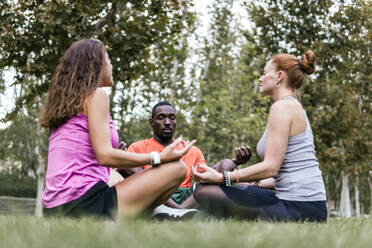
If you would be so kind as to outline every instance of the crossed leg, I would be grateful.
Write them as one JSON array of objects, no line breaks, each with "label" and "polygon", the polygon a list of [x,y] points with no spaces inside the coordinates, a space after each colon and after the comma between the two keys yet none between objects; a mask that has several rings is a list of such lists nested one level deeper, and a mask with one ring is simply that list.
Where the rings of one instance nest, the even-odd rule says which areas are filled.
[{"label": "crossed leg", "polygon": [[[262,208],[258,208],[253,206],[245,206],[237,203],[230,199],[221,188],[217,185],[198,184],[194,192],[194,196],[198,203],[199,203],[200,209],[205,211],[217,217],[225,218],[232,217],[240,218],[245,219],[269,219],[269,217]],[[244,195],[241,196],[244,197]]]},{"label": "crossed leg", "polygon": [[136,216],[149,208],[153,208],[167,200],[173,193],[184,179],[186,175],[186,167],[182,161],[174,162],[163,164],[157,167],[151,168],[127,178],[115,185],[117,193],[118,205],[118,211],[119,215],[132,216]]},{"label": "crossed leg", "polygon": [[185,208],[186,209],[194,208],[198,208],[198,203],[197,203],[195,198],[194,197],[192,193],[181,205],[181,207]]}]

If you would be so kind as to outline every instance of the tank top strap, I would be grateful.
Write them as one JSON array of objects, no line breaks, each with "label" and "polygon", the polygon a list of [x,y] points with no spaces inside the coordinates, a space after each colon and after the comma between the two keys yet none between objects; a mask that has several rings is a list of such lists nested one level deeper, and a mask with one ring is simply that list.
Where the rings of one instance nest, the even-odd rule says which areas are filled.
[{"label": "tank top strap", "polygon": [[312,129],[306,112],[303,108],[303,113],[305,118],[306,126],[306,130],[309,130],[312,134]]}]

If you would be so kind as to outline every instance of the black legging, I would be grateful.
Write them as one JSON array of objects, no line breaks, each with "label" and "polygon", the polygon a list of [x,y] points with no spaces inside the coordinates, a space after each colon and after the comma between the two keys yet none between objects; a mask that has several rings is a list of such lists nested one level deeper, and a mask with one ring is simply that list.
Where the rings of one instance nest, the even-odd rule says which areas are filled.
[{"label": "black legging", "polygon": [[200,205],[201,209],[209,213],[218,217],[234,217],[253,220],[258,219],[282,221],[314,221],[318,222],[325,221],[327,217],[326,201],[290,201],[279,199],[273,191],[260,188],[244,184],[231,187],[227,187],[220,185],[207,185],[199,184],[194,191],[194,197]]}]

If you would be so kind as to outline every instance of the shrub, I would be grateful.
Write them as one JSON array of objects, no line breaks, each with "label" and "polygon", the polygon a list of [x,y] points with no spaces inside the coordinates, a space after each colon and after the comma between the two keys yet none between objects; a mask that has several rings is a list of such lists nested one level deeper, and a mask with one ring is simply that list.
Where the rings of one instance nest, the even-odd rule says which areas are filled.
[{"label": "shrub", "polygon": [[0,195],[3,196],[27,197],[36,197],[36,191],[37,183],[36,179],[33,178],[28,176],[23,176],[17,173],[10,174],[8,173],[0,173]]}]

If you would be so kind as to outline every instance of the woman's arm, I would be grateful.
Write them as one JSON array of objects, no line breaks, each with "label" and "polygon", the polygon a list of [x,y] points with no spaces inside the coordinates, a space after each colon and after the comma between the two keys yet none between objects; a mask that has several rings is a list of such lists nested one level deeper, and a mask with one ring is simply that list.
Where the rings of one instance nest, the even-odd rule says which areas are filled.
[{"label": "woman's arm", "polygon": [[[135,167],[151,163],[151,158],[150,154],[133,153],[112,148],[110,129],[108,118],[109,118],[109,99],[107,94],[103,89],[98,88],[87,101],[87,112],[89,129],[89,133],[94,153],[100,165],[119,168],[124,168]],[[180,138],[168,146],[159,154],[162,163],[178,160],[182,157],[195,142],[186,142],[184,149],[178,151],[175,149],[179,143],[184,141]]]},{"label": "woman's arm", "polygon": [[275,185],[275,179],[271,177],[272,178],[268,178],[260,180],[256,183],[256,186],[261,188],[270,189],[274,189]]},{"label": "woman's arm", "polygon": [[284,158],[286,152],[288,141],[289,133],[291,125],[291,113],[288,109],[288,106],[282,102],[276,102],[271,106],[268,119],[267,132],[267,136],[265,151],[264,161],[248,167],[241,170],[230,173],[231,179],[235,182],[239,176],[239,180],[244,181],[256,181],[267,178],[276,176],[279,170]]},{"label": "woman's arm", "polygon": [[[142,171],[143,171],[142,167],[138,166],[140,167],[124,168],[117,169],[117,171],[122,177],[126,178]],[[137,152],[130,149],[134,146],[131,146],[128,148],[126,143],[122,141],[120,142],[119,143],[117,149],[124,150],[122,151]],[[139,153],[138,151],[137,153]]]},{"label": "woman's arm", "polygon": [[[288,142],[289,132],[291,124],[291,113],[288,111],[287,106],[280,102],[275,102],[270,109],[267,128],[267,136],[264,161],[242,169],[235,171],[229,173],[232,182],[245,182],[258,181],[267,178],[276,176],[279,170],[285,155]],[[221,183],[222,175],[211,168],[199,173],[194,170],[194,177],[198,180],[205,183]]]}]

